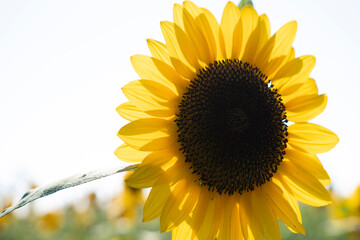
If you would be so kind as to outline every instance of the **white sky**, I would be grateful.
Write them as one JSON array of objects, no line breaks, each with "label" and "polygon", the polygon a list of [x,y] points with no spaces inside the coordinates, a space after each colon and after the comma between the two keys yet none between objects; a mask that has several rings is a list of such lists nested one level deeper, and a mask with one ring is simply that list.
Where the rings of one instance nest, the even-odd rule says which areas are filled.
[{"label": "white sky", "polygon": [[[172,20],[172,7],[176,0],[137,1],[41,0],[34,1],[20,0],[4,1],[0,3],[0,171],[0,198],[6,193],[14,193],[16,201],[28,187],[29,181],[41,185],[76,173],[94,169],[125,165],[114,156],[113,151],[122,143],[115,134],[126,122],[116,113],[115,108],[126,100],[120,88],[130,81],[138,78],[130,63],[130,56],[136,54],[149,54],[146,44],[146,38],[152,38],[163,42],[159,22],[163,20]],[[341,142],[330,152],[319,156],[333,180],[332,186],[339,194],[348,195],[360,182],[360,159],[358,155],[360,130],[358,117],[360,116],[359,98],[360,32],[360,1],[336,1],[292,0],[254,0],[254,5],[259,14],[266,13],[270,20],[273,33],[288,21],[298,20],[298,32],[294,45],[297,56],[311,54],[317,58],[317,64],[311,76],[316,79],[320,92],[328,95],[329,100],[326,111],[313,121],[327,127],[337,133]],[[36,206],[50,208],[73,202],[92,190],[104,198],[111,196],[121,188],[121,176],[113,176],[102,180],[62,192],[38,201]],[[194,0],[197,5],[210,9],[219,21],[226,1]]]}]

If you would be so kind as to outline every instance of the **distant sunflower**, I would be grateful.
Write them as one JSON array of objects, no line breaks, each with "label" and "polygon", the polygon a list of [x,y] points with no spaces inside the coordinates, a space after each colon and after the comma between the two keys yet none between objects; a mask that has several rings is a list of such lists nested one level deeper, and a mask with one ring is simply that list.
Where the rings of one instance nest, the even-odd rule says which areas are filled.
[{"label": "distant sunflower", "polygon": [[36,227],[40,233],[41,233],[46,236],[53,235],[54,235],[61,230],[64,224],[64,214],[61,210],[56,212],[51,212],[44,215],[40,217],[36,220]]},{"label": "distant sunflower", "polygon": [[322,206],[331,203],[330,197],[325,187],[331,180],[315,154],[328,151],[337,144],[338,138],[333,132],[321,126],[306,122],[323,112],[327,102],[327,97],[319,94],[314,80],[308,77],[315,64],[314,56],[303,56],[296,58],[292,47],[297,27],[296,21],[287,23],[270,37],[270,24],[266,15],[259,16],[250,5],[239,10],[231,1],[226,5],[220,25],[208,10],[201,8],[187,0],[182,5],[174,4],[174,22],[162,22],[161,27],[166,44],[153,40],[147,40],[152,57],[140,55],[132,56],[131,61],[141,80],[131,82],[122,88],[129,101],[117,107],[118,113],[130,122],[119,131],[118,135],[125,143],[114,152],[122,161],[142,162],[126,182],[134,188],[152,188],[144,206],[143,221],[149,221],[160,216],[161,232],[173,230],[173,239],[281,239],[277,218],[282,221],[294,232],[305,233],[297,200],[313,206]]},{"label": "distant sunflower", "polygon": [[[138,207],[143,206],[144,200],[142,190],[133,188],[128,186],[128,184],[124,183],[124,189],[120,194],[113,198],[112,202],[108,210],[108,215],[111,220],[115,220],[120,218],[124,218],[128,220],[127,222],[130,228],[134,226],[137,220],[138,214]],[[123,179],[127,179],[130,175],[131,177],[132,172],[128,172]],[[121,222],[121,227],[124,228],[124,224],[125,223]]]},{"label": "distant sunflower", "polygon": [[[338,196],[332,192],[333,196],[333,204],[330,209],[330,212],[332,216],[332,218],[338,219],[349,218],[353,218],[357,223],[359,233],[360,231],[360,186],[358,186],[355,190],[349,197],[345,198],[345,199]],[[349,223],[346,223],[347,227],[349,227]]]}]

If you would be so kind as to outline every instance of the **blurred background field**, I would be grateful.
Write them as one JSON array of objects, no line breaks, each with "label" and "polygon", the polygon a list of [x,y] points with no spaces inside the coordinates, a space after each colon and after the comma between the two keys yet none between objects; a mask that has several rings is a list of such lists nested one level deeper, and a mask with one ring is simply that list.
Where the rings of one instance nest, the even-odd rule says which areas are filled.
[{"label": "blurred background field", "polygon": [[[43,240],[47,239],[58,240],[124,240],[147,239],[162,240],[171,239],[171,233],[159,234],[159,221],[156,220],[148,223],[142,223],[142,209],[145,199],[143,191],[131,188],[124,184],[124,189],[111,199],[105,200],[99,200],[93,192],[71,205],[67,205],[62,208],[48,212],[42,210],[36,211],[32,203],[29,204],[27,213],[18,214],[16,211],[5,217],[0,219],[0,240]],[[5,196],[0,201],[0,210],[5,207],[12,205],[12,196]]]},{"label": "blurred background field", "polygon": [[[159,219],[145,223],[141,222],[142,216],[142,209],[146,194],[141,190],[134,189],[124,185],[123,190],[107,201],[101,201],[92,193],[75,203],[50,212],[37,212],[30,203],[28,207],[28,213],[20,215],[15,212],[9,215],[4,218],[0,218],[0,240],[46,240],[50,239],[55,240],[85,240],[171,240],[171,233],[159,233]],[[282,239],[289,240],[301,240],[305,239],[318,240],[356,240],[360,239],[360,186],[354,193],[346,198],[340,197],[333,193],[333,204],[329,206],[317,208],[305,205],[301,205],[301,209],[306,235],[296,234],[289,231],[284,224],[280,224]],[[5,196],[1,200],[2,208],[12,204],[12,196]]]}]

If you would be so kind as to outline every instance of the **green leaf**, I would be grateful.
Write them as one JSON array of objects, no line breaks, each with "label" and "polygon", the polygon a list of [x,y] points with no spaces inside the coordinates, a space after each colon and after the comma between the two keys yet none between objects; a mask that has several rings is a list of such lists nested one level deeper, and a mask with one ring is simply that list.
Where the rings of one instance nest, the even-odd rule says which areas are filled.
[{"label": "green leaf", "polygon": [[47,196],[64,189],[80,185],[85,183],[103,178],[108,176],[126,171],[131,171],[137,168],[138,164],[134,164],[126,167],[117,167],[112,169],[100,170],[96,170],[85,173],[82,173],[71,176],[41,187],[38,187],[27,192],[23,196],[18,203],[10,207],[3,210],[0,214],[0,218],[5,216],[15,210],[37,199]]}]

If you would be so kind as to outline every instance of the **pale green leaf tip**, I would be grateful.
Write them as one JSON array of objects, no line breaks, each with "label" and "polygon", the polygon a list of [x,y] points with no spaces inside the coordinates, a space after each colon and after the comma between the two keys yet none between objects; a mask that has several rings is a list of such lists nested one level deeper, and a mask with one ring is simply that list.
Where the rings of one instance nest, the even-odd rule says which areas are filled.
[{"label": "pale green leaf tip", "polygon": [[253,6],[252,0],[241,0],[241,1],[238,6],[239,9],[241,9],[246,6]]},{"label": "pale green leaf tip", "polygon": [[100,170],[96,170],[84,173],[77,174],[60,180],[44,186],[33,189],[25,193],[22,197],[17,204],[7,208],[0,212],[0,218],[5,216],[17,209],[25,205],[38,199],[52,194],[61,190],[76,186],[92,181],[96,180],[115,174],[127,171],[132,171],[136,169],[139,164],[136,164],[125,167],[118,167],[110,169]]}]

